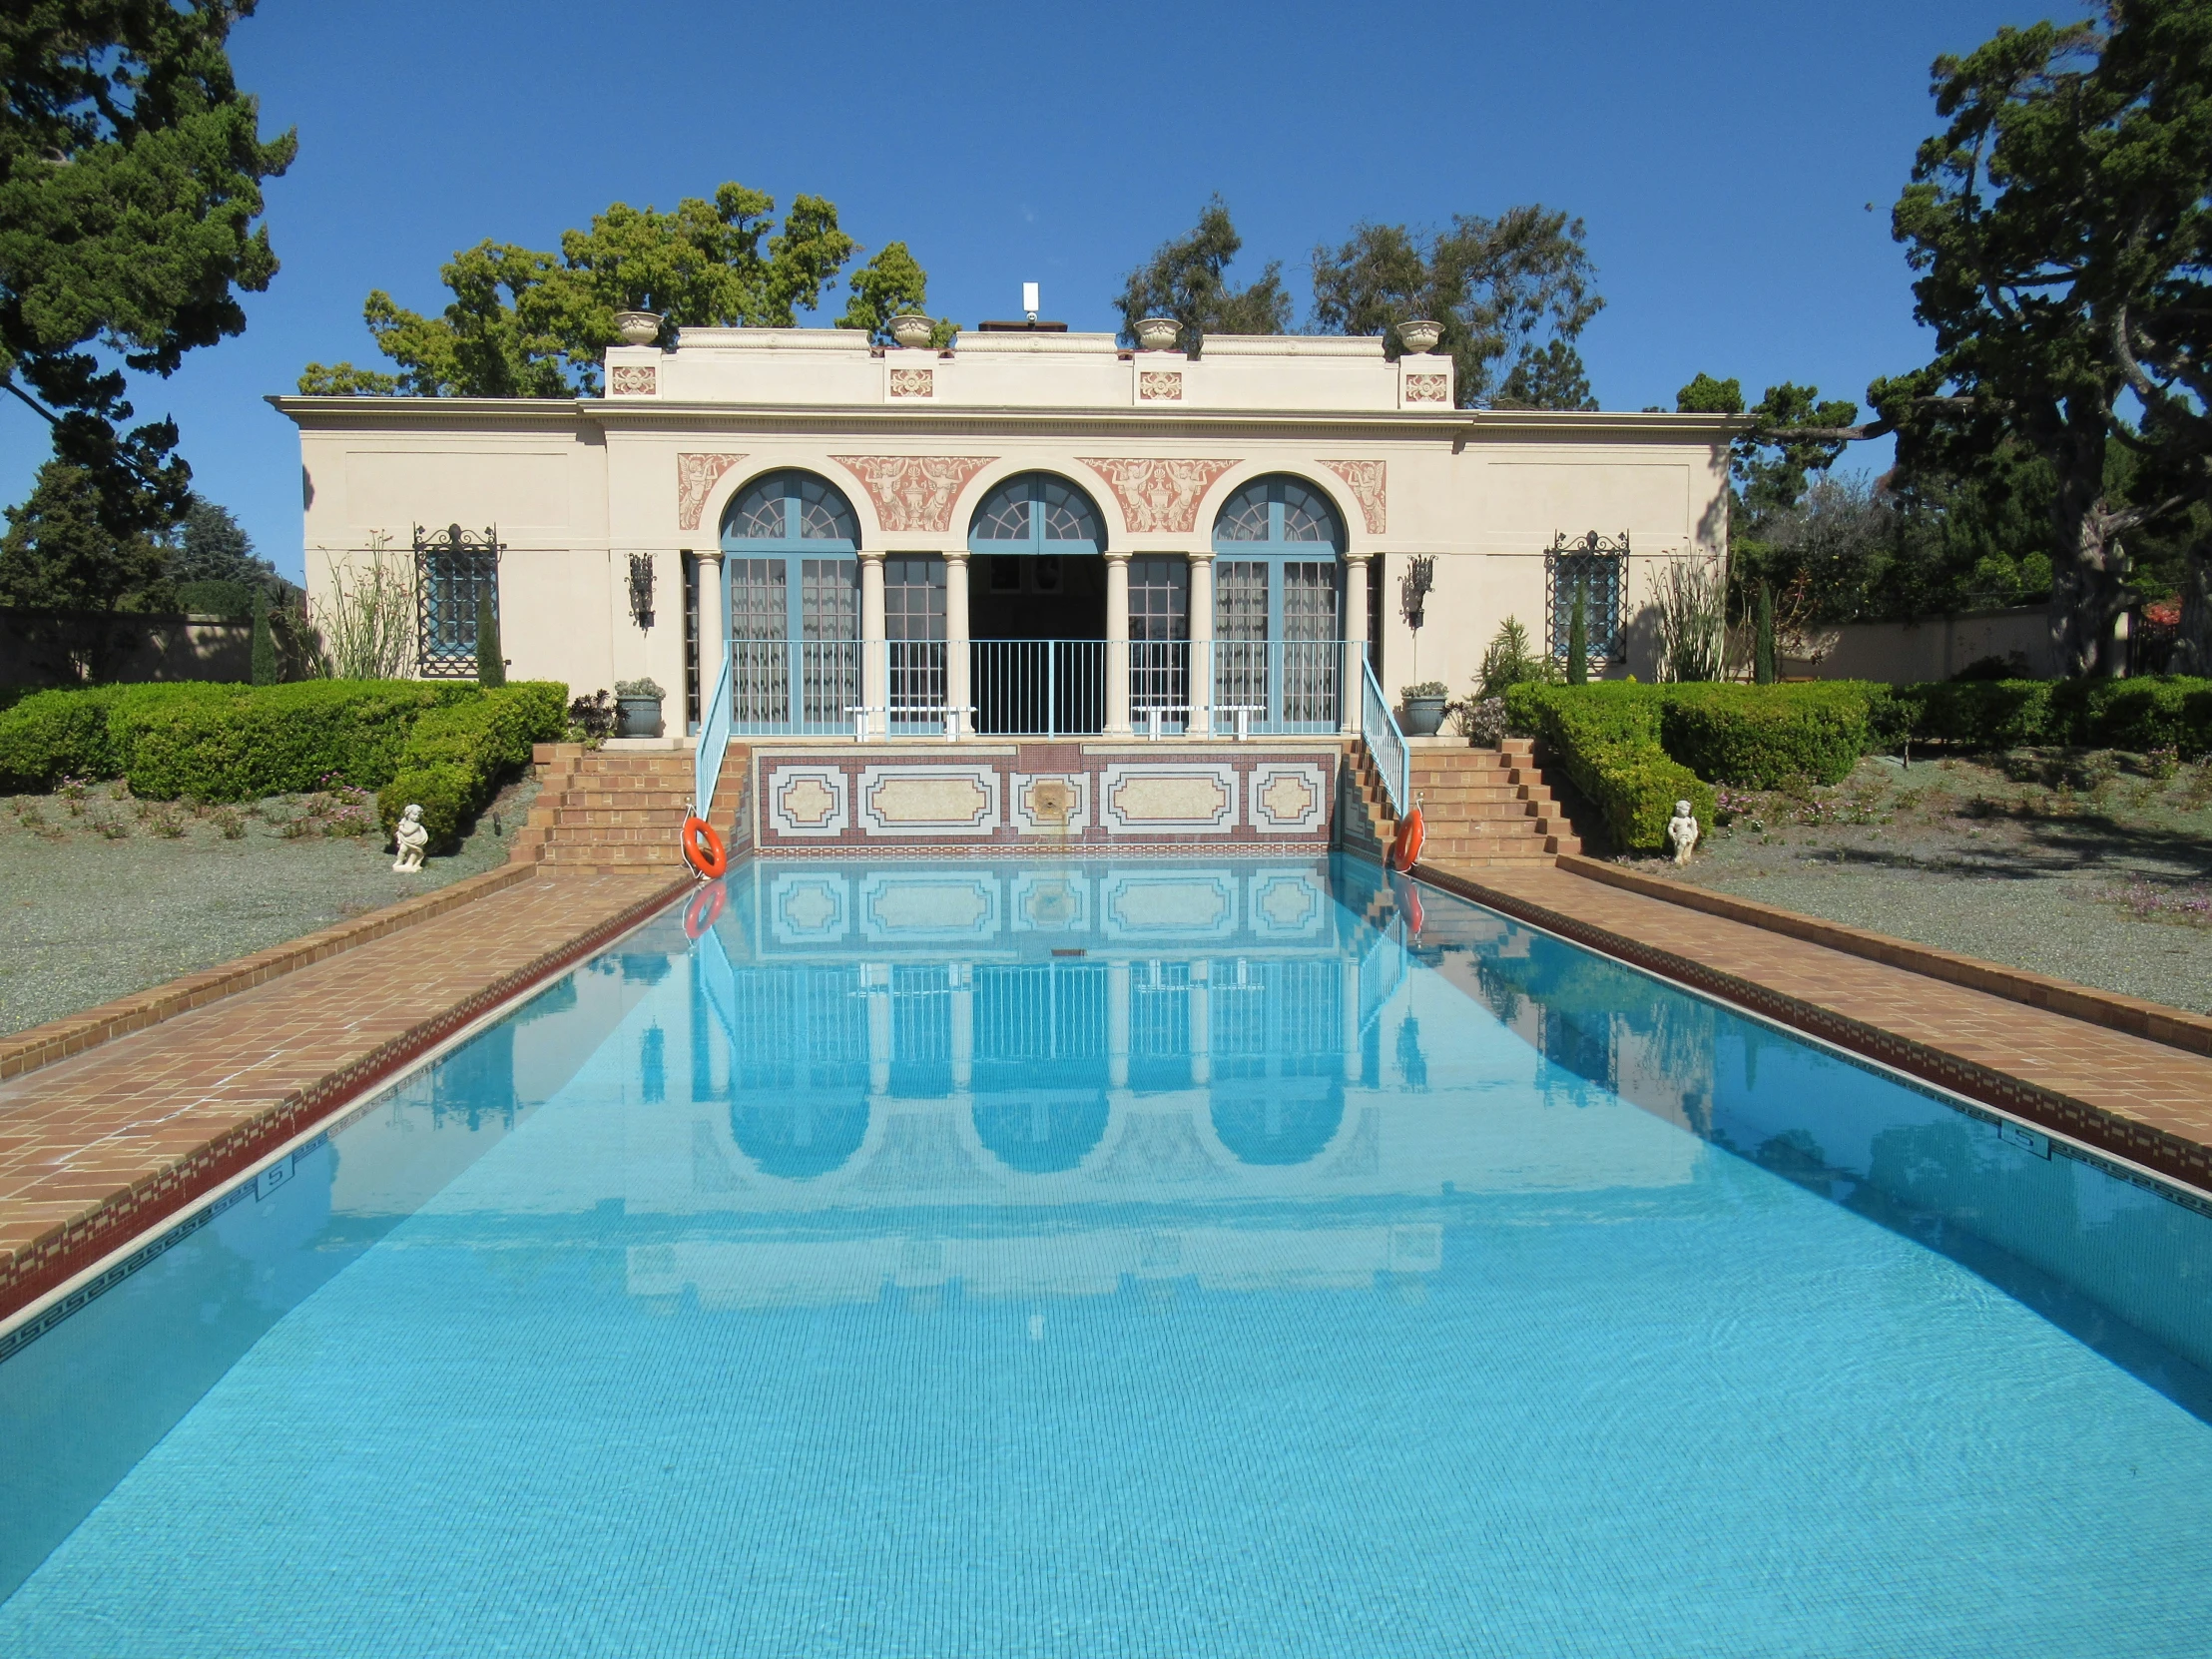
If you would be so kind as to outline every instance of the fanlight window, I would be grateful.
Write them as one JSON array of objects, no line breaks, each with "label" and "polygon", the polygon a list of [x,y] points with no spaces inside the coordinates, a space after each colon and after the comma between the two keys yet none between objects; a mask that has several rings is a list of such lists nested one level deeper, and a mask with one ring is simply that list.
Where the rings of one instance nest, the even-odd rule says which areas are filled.
[{"label": "fanlight window", "polygon": [[1257,479],[1238,492],[1220,510],[1213,535],[1217,544],[1299,544],[1302,552],[1310,552],[1316,544],[1341,552],[1346,542],[1335,510],[1326,498],[1296,478],[1276,476]]},{"label": "fanlight window", "polygon": [[978,508],[971,525],[970,544],[975,550],[994,553],[1021,552],[1097,553],[1103,550],[1104,538],[1097,511],[1087,496],[1061,478],[1034,472],[1009,479],[990,494]]},{"label": "fanlight window", "polygon": [[794,470],[767,474],[742,490],[725,517],[725,541],[752,543],[779,542],[841,543],[847,549],[858,548],[857,521],[846,498],[826,480],[809,473]]}]

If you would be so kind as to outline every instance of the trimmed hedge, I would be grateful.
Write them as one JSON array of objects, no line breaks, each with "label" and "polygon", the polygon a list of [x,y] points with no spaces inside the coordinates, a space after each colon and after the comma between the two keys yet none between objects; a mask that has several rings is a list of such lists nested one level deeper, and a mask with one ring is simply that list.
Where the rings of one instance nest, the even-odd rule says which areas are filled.
[{"label": "trimmed hedge", "polygon": [[1518,729],[1534,731],[1579,790],[1601,814],[1614,846],[1627,851],[1667,850],[1665,828],[1678,800],[1688,799],[1701,824],[1711,825],[1717,808],[1713,788],[1667,754],[1661,740],[1665,688],[1611,682],[1574,687],[1526,683],[1509,688],[1505,695],[1508,719]]},{"label": "trimmed hedge", "polygon": [[533,743],[559,740],[566,726],[567,687],[556,683],[528,682],[479,692],[468,701],[452,703],[423,715],[410,730],[393,775],[379,793],[379,812],[387,832],[396,825],[407,804],[420,804],[433,846],[448,845],[495,792],[501,779],[529,762]]},{"label": "trimmed hedge", "polygon": [[[134,793],[152,799],[240,801],[317,789],[326,778],[378,790],[398,774],[416,728],[431,715],[481,702],[487,695],[471,683],[312,681],[265,687],[184,683],[41,692],[0,714],[0,790],[44,791],[69,774],[90,779],[127,778]],[[567,688],[550,682],[510,687],[538,741],[559,738]],[[503,757],[514,753],[508,720],[485,738]]]},{"label": "trimmed hedge", "polygon": [[2173,676],[2115,680],[1954,682],[1899,688],[1888,735],[1981,751],[2041,745],[2112,749],[2136,753],[2169,748],[2192,760],[2212,753],[2212,680]]},{"label": "trimmed hedge", "polygon": [[1667,754],[1706,780],[1773,790],[1795,775],[1832,785],[1848,778],[1869,745],[1872,708],[1872,688],[1852,681],[1802,685],[1686,684],[1648,688],[1661,701],[1660,741]]}]

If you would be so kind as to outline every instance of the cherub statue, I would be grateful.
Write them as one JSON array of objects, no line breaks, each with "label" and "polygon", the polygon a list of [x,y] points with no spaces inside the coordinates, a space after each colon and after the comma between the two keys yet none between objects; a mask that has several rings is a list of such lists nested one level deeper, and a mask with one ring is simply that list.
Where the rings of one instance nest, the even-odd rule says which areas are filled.
[{"label": "cherub statue", "polygon": [[1688,800],[1681,800],[1676,803],[1674,816],[1667,825],[1667,833],[1675,849],[1674,862],[1678,865],[1688,864],[1701,830]]},{"label": "cherub statue", "polygon": [[421,824],[422,810],[419,805],[410,804],[392,832],[398,856],[392,867],[395,872],[416,872],[421,869],[429,835],[427,829]]}]

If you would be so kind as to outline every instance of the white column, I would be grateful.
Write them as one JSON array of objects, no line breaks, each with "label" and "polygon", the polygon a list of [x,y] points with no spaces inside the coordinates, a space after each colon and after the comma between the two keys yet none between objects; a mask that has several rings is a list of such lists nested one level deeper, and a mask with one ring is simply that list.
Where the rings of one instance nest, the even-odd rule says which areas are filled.
[{"label": "white column", "polygon": [[969,555],[963,550],[946,553],[946,702],[960,711],[958,730],[962,738],[973,735],[972,716],[965,711],[971,700],[969,693]]},{"label": "white column", "polygon": [[1364,673],[1361,665],[1366,652],[1369,629],[1369,555],[1350,555],[1346,565],[1345,615],[1345,637],[1348,643],[1344,668],[1346,679],[1341,695],[1341,730],[1348,735],[1356,735],[1360,729]]},{"label": "white column", "polygon": [[883,553],[863,551],[860,555],[862,668],[861,679],[861,702],[874,712],[867,717],[869,737],[888,736],[887,715],[888,690],[887,655],[884,643],[885,623]]},{"label": "white column", "polygon": [[1190,553],[1188,587],[1190,654],[1189,701],[1193,704],[1186,730],[1193,737],[1211,736],[1211,703],[1214,681],[1212,658],[1214,623],[1214,553],[1209,549]]},{"label": "white column", "polygon": [[1188,996],[1188,1038],[1191,1057],[1191,1079],[1195,1087],[1209,1086],[1211,1079],[1210,1033],[1210,962],[1201,960],[1192,962],[1189,970],[1190,982]]},{"label": "white column", "polygon": [[701,718],[703,727],[727,651],[727,623],[723,582],[723,553],[718,549],[698,552],[696,566],[700,587],[696,646]]},{"label": "white column", "polygon": [[973,1035],[973,994],[972,965],[954,962],[949,969],[950,1058],[951,1086],[955,1091],[966,1092],[972,1088]]},{"label": "white column", "polygon": [[1107,581],[1106,610],[1106,703],[1104,735],[1111,737],[1133,736],[1129,692],[1129,654],[1128,553],[1109,552],[1105,557]]},{"label": "white column", "polygon": [[1127,1089],[1129,1076],[1131,969],[1126,960],[1109,963],[1108,976],[1108,1039],[1109,1087],[1117,1089]]}]

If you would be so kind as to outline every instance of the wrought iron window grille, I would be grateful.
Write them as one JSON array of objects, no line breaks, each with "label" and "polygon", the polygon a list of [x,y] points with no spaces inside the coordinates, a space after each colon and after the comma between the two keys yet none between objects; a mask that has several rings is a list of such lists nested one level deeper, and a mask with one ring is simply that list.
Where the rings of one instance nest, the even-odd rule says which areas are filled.
[{"label": "wrought iron window grille", "polygon": [[497,570],[501,547],[494,526],[475,534],[454,524],[441,531],[425,531],[419,524],[412,529],[418,600],[418,674],[423,678],[473,679],[478,673],[477,636],[479,613],[487,603],[495,623],[499,617]]},{"label": "wrought iron window grille", "polygon": [[1617,538],[1606,538],[1593,530],[1571,541],[1560,531],[1545,556],[1545,591],[1548,647],[1555,660],[1564,663],[1568,655],[1576,591],[1584,595],[1587,658],[1593,664],[1618,661],[1625,653],[1621,616],[1630,546],[1629,532],[1623,530]]},{"label": "wrought iron window grille", "polygon": [[637,625],[643,630],[654,626],[654,563],[650,554],[634,553],[629,556],[628,587],[630,608]]}]

